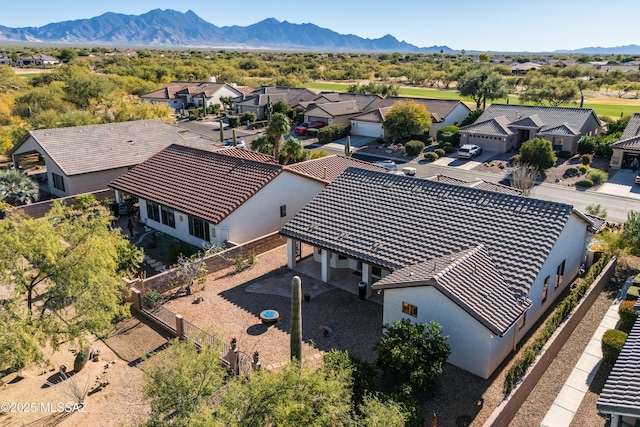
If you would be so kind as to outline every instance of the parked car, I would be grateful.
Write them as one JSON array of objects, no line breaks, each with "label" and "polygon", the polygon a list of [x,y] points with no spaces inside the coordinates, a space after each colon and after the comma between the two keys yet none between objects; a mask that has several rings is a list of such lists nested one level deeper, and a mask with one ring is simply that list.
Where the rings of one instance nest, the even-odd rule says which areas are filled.
[{"label": "parked car", "polygon": [[382,160],[372,163],[375,165],[383,167],[389,170],[390,171],[397,172],[398,170],[397,166],[394,161],[390,160]]},{"label": "parked car", "polygon": [[482,148],[476,145],[468,144],[461,146],[458,151],[457,156],[459,158],[473,159],[475,157],[481,154],[482,150]]},{"label": "parked car", "polygon": [[640,172],[638,172],[635,178],[635,184],[640,184]]},{"label": "parked car", "polygon": [[[225,148],[228,148],[233,147],[233,139],[230,138],[230,139],[225,140],[224,145]],[[246,148],[246,143],[242,140],[237,140],[236,143],[236,148]]]},{"label": "parked car", "polygon": [[294,129],[295,134],[300,135],[305,135],[305,134],[308,129],[315,128],[321,128],[325,126],[325,123],[321,121],[308,121],[302,123]]}]

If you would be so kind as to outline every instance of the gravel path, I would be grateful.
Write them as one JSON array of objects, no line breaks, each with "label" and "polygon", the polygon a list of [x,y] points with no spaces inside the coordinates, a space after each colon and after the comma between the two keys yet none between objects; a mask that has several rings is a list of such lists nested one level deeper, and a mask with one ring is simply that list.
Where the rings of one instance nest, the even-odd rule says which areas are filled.
[{"label": "gravel path", "polygon": [[[579,359],[602,319],[612,303],[614,295],[606,291],[603,291],[558,354],[512,421],[510,426],[519,427],[527,427],[539,425],[550,408],[576,363]],[[573,425],[596,427],[606,425],[603,417],[599,416],[595,407],[596,393],[590,392],[573,421]],[[592,387],[593,390],[597,380]]]}]

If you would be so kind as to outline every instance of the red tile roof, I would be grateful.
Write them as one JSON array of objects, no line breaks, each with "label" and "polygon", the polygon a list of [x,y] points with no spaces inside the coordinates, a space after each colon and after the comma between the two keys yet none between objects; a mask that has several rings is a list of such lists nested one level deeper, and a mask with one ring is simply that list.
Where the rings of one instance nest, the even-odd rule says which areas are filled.
[{"label": "red tile roof", "polygon": [[380,172],[389,172],[386,168],[364,161],[352,158],[348,158],[340,155],[334,155],[293,164],[286,166],[286,169],[292,172],[301,174],[314,179],[328,184],[334,180],[349,167],[354,167]]},{"label": "red tile roof", "polygon": [[261,162],[239,157],[234,149],[212,151],[208,151],[177,145],[171,145],[110,183],[110,187],[158,203],[216,224],[224,219],[271,181],[284,170],[280,164]]}]

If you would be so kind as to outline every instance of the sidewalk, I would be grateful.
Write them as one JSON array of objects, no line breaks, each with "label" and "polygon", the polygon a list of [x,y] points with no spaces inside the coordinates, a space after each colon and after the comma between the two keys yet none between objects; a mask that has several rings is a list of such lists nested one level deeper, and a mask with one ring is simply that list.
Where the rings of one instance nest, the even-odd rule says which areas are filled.
[{"label": "sidewalk", "polygon": [[602,360],[601,339],[606,330],[615,329],[619,322],[618,306],[623,299],[634,277],[630,277],[608,310],[567,380],[541,423],[541,427],[569,427],[600,366]]}]

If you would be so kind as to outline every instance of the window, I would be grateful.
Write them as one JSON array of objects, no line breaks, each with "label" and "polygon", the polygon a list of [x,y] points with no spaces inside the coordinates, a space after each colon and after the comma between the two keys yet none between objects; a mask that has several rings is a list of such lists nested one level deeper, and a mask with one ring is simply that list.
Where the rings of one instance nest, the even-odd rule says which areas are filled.
[{"label": "window", "polygon": [[175,217],[174,210],[161,205],[160,209],[161,213],[161,220],[162,224],[166,225],[172,228],[175,228]]},{"label": "window", "polygon": [[380,278],[382,277],[382,271],[381,267],[373,266],[372,267],[372,276],[374,276]]},{"label": "window", "polygon": [[518,322],[518,329],[520,329],[525,326],[526,322],[526,311],[520,318]]},{"label": "window", "polygon": [[65,191],[65,188],[64,181],[63,177],[54,173],[52,173],[53,183],[54,188],[59,189],[57,190]]},{"label": "window", "polygon": [[406,302],[402,302],[402,312],[406,314],[408,314],[413,317],[417,317],[417,306],[410,304]]},{"label": "window", "polygon": [[563,279],[564,272],[566,260],[563,260],[561,264],[557,267],[557,273],[556,277],[555,288],[559,288],[557,287],[562,283]]},{"label": "window", "polygon": [[160,209],[158,204],[154,202],[147,201],[146,203],[147,209],[147,216],[148,218],[157,222],[160,222]]},{"label": "window", "polygon": [[189,216],[189,234],[199,238],[203,240],[210,241],[210,237],[209,224],[205,221],[201,219]]},{"label": "window", "polygon": [[547,276],[547,277],[544,282],[542,296],[542,303],[546,302],[547,298],[548,289],[550,280],[550,276]]},{"label": "window", "polygon": [[286,205],[281,205],[280,208],[280,216],[281,218],[286,217]]}]

